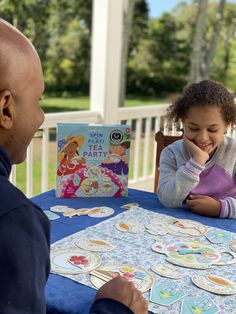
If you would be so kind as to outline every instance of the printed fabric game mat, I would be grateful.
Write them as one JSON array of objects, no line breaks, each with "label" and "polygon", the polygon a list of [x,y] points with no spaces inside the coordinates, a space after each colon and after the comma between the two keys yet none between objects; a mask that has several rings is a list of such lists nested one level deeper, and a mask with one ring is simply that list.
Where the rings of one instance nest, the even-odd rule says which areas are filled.
[{"label": "printed fabric game mat", "polygon": [[51,247],[51,272],[71,279],[82,284],[98,289],[105,282],[117,274],[121,274],[133,281],[149,302],[149,310],[155,313],[168,314],[215,313],[236,313],[236,252],[233,245],[236,239],[236,234],[219,229],[212,228],[192,220],[180,219],[152,212],[140,207],[136,206],[110,219],[97,224],[54,243]]}]

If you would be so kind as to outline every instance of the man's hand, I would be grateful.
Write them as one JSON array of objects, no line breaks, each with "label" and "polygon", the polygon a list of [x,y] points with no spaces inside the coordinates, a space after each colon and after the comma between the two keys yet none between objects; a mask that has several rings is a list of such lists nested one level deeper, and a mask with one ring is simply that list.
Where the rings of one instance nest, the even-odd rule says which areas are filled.
[{"label": "man's hand", "polygon": [[208,196],[204,195],[190,195],[190,196],[186,201],[187,206],[191,209],[191,211],[200,215],[207,216],[215,217],[219,217],[220,216],[220,212],[221,206],[220,202]]},{"label": "man's hand", "polygon": [[184,143],[185,143],[194,161],[201,165],[205,165],[205,163],[209,158],[209,157],[208,153],[204,151],[200,148],[192,141],[190,140],[184,135],[183,140],[184,138]]},{"label": "man's hand", "polygon": [[128,307],[136,314],[147,314],[148,312],[148,303],[140,291],[136,289],[133,283],[128,281],[126,278],[119,276],[111,280],[102,286],[98,291],[95,298],[97,300],[103,298],[108,298],[113,299],[122,303]]}]

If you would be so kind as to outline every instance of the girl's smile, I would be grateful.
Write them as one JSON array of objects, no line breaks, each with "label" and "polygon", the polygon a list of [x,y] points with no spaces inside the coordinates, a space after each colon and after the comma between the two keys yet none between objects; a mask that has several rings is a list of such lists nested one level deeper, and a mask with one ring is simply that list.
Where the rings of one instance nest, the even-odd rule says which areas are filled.
[{"label": "girl's smile", "polygon": [[216,106],[213,105],[209,106],[195,106],[189,109],[188,113],[186,117],[183,122],[184,132],[187,138],[195,144],[202,150],[206,152],[211,155],[220,144],[222,141],[224,134],[227,130],[228,127],[222,117],[221,110]]}]

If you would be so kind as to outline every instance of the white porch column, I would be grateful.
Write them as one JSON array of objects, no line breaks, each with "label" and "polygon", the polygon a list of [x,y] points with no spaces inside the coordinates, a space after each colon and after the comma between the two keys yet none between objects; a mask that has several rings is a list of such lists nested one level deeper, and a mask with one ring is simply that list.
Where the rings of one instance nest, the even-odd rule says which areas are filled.
[{"label": "white porch column", "polygon": [[90,110],[100,112],[103,123],[117,123],[119,101],[120,79],[121,65],[123,13],[124,0],[93,0],[92,36],[91,64],[90,95]]}]

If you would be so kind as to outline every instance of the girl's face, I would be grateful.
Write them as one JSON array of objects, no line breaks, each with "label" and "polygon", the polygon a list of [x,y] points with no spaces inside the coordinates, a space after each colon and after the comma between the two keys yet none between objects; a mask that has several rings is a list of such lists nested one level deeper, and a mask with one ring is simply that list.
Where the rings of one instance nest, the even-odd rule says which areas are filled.
[{"label": "girl's face", "polygon": [[76,142],[72,142],[68,144],[64,150],[65,154],[69,157],[73,157],[76,153],[77,151],[78,153],[78,144]]},{"label": "girl's face", "polygon": [[120,145],[110,145],[109,150],[112,155],[121,156],[123,156],[125,154],[126,150],[126,148],[124,146]]},{"label": "girl's face", "polygon": [[220,144],[222,141],[224,134],[227,130],[228,126],[223,119],[221,112],[219,108],[215,106],[204,107],[200,106],[195,106],[190,108],[186,117],[183,122],[184,133],[188,139],[192,141],[201,149],[211,155],[214,151]]}]

